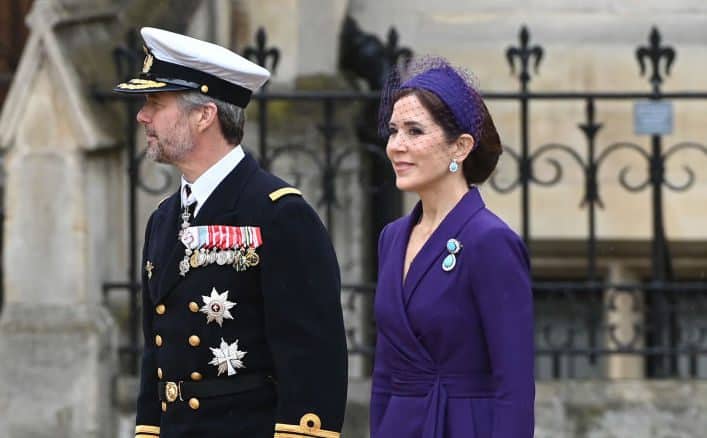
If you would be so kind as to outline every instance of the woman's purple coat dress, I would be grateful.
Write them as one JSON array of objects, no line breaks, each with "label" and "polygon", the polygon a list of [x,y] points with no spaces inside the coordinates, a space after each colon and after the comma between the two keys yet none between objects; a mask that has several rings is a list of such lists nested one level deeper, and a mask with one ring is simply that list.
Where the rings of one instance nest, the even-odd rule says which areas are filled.
[{"label": "woman's purple coat dress", "polygon": [[[375,313],[378,331],[371,404],[371,437],[376,438],[527,438],[534,436],[534,386],[533,307],[527,253],[521,240],[506,224],[486,208],[477,189],[473,187],[439,225],[414,259],[403,283],[403,263],[410,232],[422,213],[420,204],[408,215],[386,226],[379,239],[379,275],[375,303]],[[446,243],[452,237],[462,243],[455,267],[447,273],[442,268],[442,261],[448,253]]]}]

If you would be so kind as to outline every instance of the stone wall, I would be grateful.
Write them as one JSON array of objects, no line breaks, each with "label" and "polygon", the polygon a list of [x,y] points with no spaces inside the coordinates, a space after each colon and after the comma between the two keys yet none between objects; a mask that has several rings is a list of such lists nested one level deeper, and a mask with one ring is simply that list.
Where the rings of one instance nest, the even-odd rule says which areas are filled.
[{"label": "stone wall", "polygon": [[85,97],[90,94],[89,77],[99,84],[103,76],[97,66],[107,56],[103,48],[114,25],[114,12],[102,2],[93,2],[91,7],[76,11],[77,3],[37,1],[27,21],[32,31],[0,119],[6,174],[2,260],[5,300],[0,325],[0,400],[0,436],[13,438],[36,437],[82,437],[109,438],[115,435],[115,417],[113,413],[113,380],[117,372],[117,333],[113,318],[102,304],[101,287],[106,278],[115,274],[121,246],[109,244],[110,227],[122,225],[108,214],[110,207],[121,200],[122,194],[110,189],[111,180],[120,164],[114,127],[106,121],[114,114],[110,105],[102,106]]},{"label": "stone wall", "polygon": [[537,384],[536,409],[536,438],[624,438],[628,437],[643,438],[703,438],[707,425],[707,416],[703,415],[707,407],[707,382],[695,381],[656,381],[622,380],[618,381],[583,381],[545,382]]},{"label": "stone wall", "polygon": [[[9,438],[54,437],[110,438],[116,436],[116,380],[118,376],[118,325],[105,304],[102,285],[111,281],[126,281],[127,242],[122,231],[127,228],[125,155],[121,145],[123,120],[119,105],[94,97],[94,90],[108,91],[116,82],[112,51],[122,33],[115,1],[107,0],[36,0],[26,22],[31,32],[0,117],[0,147],[4,155],[4,210],[2,259],[4,303],[0,326],[0,436]],[[160,18],[159,12],[149,17]]]}]

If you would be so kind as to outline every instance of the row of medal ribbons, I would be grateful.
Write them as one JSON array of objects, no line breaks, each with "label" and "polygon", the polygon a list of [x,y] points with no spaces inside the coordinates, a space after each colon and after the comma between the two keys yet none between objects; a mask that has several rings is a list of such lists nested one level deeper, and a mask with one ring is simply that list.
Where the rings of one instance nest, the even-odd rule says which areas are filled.
[{"label": "row of medal ribbons", "polygon": [[181,231],[181,241],[187,249],[193,250],[202,248],[227,250],[242,247],[249,247],[258,248],[262,243],[262,237],[260,227],[248,226],[239,226],[209,225],[207,226],[191,226],[186,228]]},{"label": "row of medal ribbons", "polygon": [[262,236],[259,227],[245,226],[236,227],[230,226],[212,225],[208,226],[194,226],[185,228],[182,232],[180,238],[185,247],[185,255],[179,265],[180,274],[184,277],[190,269],[209,265],[215,263],[219,265],[232,265],[236,271],[243,271],[259,264],[259,255],[254,250],[262,244]]}]

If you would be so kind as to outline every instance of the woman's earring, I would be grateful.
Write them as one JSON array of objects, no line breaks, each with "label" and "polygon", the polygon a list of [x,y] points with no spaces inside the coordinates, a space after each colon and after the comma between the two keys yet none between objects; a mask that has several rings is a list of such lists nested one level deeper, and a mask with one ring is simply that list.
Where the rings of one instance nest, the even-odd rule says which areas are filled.
[{"label": "woman's earring", "polygon": [[459,166],[456,160],[454,159],[452,159],[449,165],[449,170],[451,173],[455,173],[459,170]]}]

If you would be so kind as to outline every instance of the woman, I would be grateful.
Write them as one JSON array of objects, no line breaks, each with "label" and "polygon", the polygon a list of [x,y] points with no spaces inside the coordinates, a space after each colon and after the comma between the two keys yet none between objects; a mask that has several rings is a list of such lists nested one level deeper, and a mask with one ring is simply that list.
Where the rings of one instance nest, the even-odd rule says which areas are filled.
[{"label": "woman", "polygon": [[394,169],[398,189],[419,194],[420,200],[410,214],[386,226],[379,239],[379,276],[374,310],[378,331],[371,404],[371,438],[532,438],[534,426],[533,333],[532,297],[527,254],[521,239],[500,219],[486,208],[477,188],[494,169],[502,148],[493,122],[483,102],[466,75],[440,59],[426,59],[406,81],[395,74],[382,101],[381,116],[389,135],[386,151]]}]

